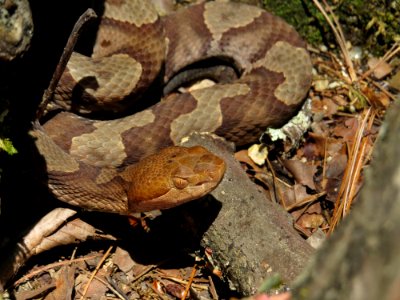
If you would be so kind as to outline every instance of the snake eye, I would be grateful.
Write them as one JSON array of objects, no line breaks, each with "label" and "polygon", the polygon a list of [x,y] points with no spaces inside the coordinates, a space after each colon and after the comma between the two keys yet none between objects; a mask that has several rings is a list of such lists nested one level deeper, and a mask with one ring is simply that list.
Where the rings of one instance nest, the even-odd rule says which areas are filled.
[{"label": "snake eye", "polygon": [[182,178],[176,177],[175,177],[172,179],[174,184],[176,188],[180,189],[184,189],[188,184],[188,181]]}]

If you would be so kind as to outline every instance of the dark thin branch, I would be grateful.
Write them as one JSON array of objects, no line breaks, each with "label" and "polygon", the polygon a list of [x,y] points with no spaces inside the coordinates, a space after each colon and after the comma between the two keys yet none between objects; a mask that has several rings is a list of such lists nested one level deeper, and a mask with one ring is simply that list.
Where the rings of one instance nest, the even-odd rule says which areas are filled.
[{"label": "dark thin branch", "polygon": [[73,29],[69,37],[65,47],[55,71],[48,87],[43,94],[42,101],[37,111],[36,119],[39,119],[43,114],[47,105],[54,95],[55,90],[61,77],[72,54],[77,41],[83,28],[85,24],[94,19],[98,17],[97,16],[93,9],[89,8],[81,15],[75,24]]}]

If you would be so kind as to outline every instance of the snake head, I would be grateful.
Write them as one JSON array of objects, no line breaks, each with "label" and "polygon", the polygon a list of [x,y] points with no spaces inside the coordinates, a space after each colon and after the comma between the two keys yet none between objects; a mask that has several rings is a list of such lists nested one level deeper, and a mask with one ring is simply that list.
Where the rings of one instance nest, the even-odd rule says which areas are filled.
[{"label": "snake head", "polygon": [[199,198],[211,192],[219,183],[222,179],[226,168],[225,162],[220,158],[213,154],[203,147],[197,146],[188,148],[184,147],[173,146],[164,149],[156,154],[146,157],[138,163],[126,169],[123,177],[125,180],[129,178],[130,184],[127,192],[129,212],[141,212],[159,209],[167,209]]}]

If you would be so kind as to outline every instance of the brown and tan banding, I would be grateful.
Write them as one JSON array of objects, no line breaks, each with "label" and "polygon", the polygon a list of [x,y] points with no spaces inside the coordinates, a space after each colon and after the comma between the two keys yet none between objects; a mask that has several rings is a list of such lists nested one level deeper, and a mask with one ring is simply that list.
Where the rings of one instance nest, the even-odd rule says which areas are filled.
[{"label": "brown and tan banding", "polygon": [[[137,0],[105,0],[104,11],[91,59],[74,52],[58,87],[52,108],[67,108],[73,111],[59,113],[42,126],[36,124],[33,133],[39,151],[46,160],[49,188],[60,200],[89,209],[126,214],[155,209],[166,209],[194,199],[212,190],[221,180],[225,166],[222,160],[202,148],[197,147],[188,149],[173,146],[192,131],[213,132],[240,145],[255,141],[267,126],[282,126],[299,108],[311,84],[311,62],[303,41],[291,26],[279,18],[258,8],[239,3],[209,2],[191,6],[161,19],[156,14],[149,1]],[[94,120],[74,114],[98,112],[107,109],[120,112],[137,99],[159,74],[167,81],[188,65],[216,57],[231,61],[242,74],[237,80],[180,94],[171,94],[160,102],[139,113],[111,120]]]},{"label": "brown and tan banding", "polygon": [[87,57],[74,52],[60,81],[51,109],[63,108],[72,109],[81,113],[110,110],[116,112],[120,112],[141,95],[157,76],[164,61],[165,51],[165,43],[162,25],[156,11],[149,1],[133,0],[123,0],[119,1],[104,1],[104,13],[100,23],[93,51],[92,57]]}]

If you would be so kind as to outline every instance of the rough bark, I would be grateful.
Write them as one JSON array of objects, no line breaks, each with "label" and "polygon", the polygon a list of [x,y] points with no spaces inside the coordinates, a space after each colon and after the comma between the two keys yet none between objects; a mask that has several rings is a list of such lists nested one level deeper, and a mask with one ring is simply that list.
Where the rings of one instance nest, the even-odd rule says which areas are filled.
[{"label": "rough bark", "polygon": [[400,165],[399,161],[400,153],[399,143],[400,139],[400,106],[397,102],[390,107],[390,111],[382,128],[375,152],[375,156],[371,167],[367,174],[367,178],[359,199],[349,216],[319,250],[305,271],[296,281],[293,291],[295,299],[320,300],[327,299],[331,300],[338,299],[366,300],[371,299],[400,299],[400,241],[399,237],[400,227]]},{"label": "rough bark", "polygon": [[286,283],[291,282],[303,269],[314,249],[303,240],[293,228],[292,221],[287,213],[278,205],[270,201],[247,176],[238,162],[234,159],[231,151],[223,143],[213,139],[208,135],[192,135],[187,143],[183,144],[187,146],[199,144],[207,148],[224,159],[228,167],[223,180],[220,184],[211,194],[215,200],[210,202],[208,209],[208,216],[214,207],[217,211],[216,216],[202,237],[201,242],[202,246],[210,248],[214,259],[233,288],[243,295],[249,295],[255,293],[264,280],[278,273]]}]

